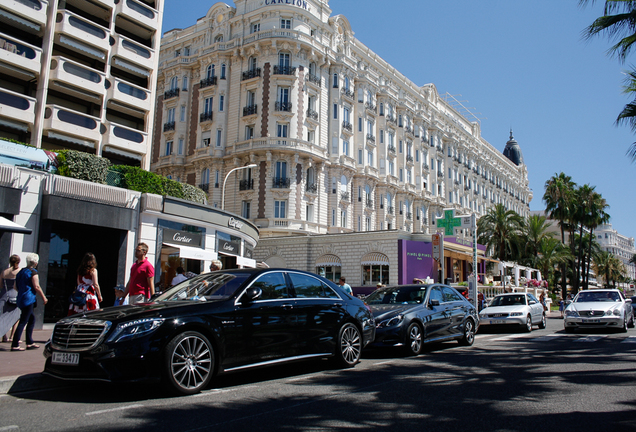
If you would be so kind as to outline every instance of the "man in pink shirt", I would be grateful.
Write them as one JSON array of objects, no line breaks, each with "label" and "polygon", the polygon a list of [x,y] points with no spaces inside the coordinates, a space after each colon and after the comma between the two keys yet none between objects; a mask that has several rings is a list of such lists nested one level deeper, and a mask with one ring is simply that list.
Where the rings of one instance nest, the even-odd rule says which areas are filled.
[{"label": "man in pink shirt", "polygon": [[131,268],[130,278],[125,290],[123,298],[130,294],[129,304],[135,304],[148,302],[155,292],[154,283],[154,268],[146,257],[148,250],[148,245],[144,243],[139,243],[135,250],[136,261]]}]

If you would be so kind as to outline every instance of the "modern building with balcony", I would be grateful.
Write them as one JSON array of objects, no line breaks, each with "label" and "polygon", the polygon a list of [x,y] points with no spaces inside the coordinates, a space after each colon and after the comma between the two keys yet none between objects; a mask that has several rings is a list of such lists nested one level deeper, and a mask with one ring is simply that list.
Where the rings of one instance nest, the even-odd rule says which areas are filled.
[{"label": "modern building with balcony", "polygon": [[69,0],[63,1],[39,0],[0,0],[0,133],[0,137],[15,139],[46,150],[74,149],[106,157],[114,163],[150,168],[151,132],[154,122],[154,108],[163,0]]},{"label": "modern building with balcony", "polygon": [[[528,214],[532,193],[518,143],[510,136],[505,154],[482,138],[479,120],[467,120],[433,84],[417,85],[355,38],[346,16],[332,16],[327,0],[273,2],[258,0],[235,0],[234,7],[218,2],[189,28],[167,30],[161,40],[157,90],[156,125],[153,134],[152,171],[191,185],[206,185],[209,203],[221,207],[225,195],[225,210],[241,215],[259,227],[262,245],[268,237],[398,231],[405,233],[430,235],[436,231],[434,221],[446,208],[481,215],[498,202],[524,216]],[[232,168],[256,164],[255,168],[234,171],[224,184],[224,177]]]}]

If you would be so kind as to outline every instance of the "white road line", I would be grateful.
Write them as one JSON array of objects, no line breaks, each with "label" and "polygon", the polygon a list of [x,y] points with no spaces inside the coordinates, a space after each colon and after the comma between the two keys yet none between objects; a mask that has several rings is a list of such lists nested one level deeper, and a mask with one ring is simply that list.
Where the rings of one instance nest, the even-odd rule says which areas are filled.
[{"label": "white road line", "polygon": [[383,365],[385,364],[389,364],[394,362],[394,360],[387,360],[389,361],[377,362],[378,363],[373,363],[373,366]]},{"label": "white road line", "polygon": [[511,334],[513,335],[509,335],[502,337],[491,339],[491,341],[498,341],[514,339],[521,338],[526,338],[529,336],[526,334]]},{"label": "white road line", "polygon": [[136,405],[131,405],[127,406],[104,410],[95,411],[91,412],[87,412],[85,415],[89,416],[91,415],[95,415],[107,413],[120,411],[137,408],[143,407],[143,405],[139,404],[134,404]]},{"label": "white road line", "polygon": [[20,429],[18,425],[10,425],[8,426],[0,427],[0,432],[11,431],[19,431],[19,429]]},{"label": "white road line", "polygon": [[584,342],[582,343],[590,342],[594,342],[603,339],[607,337],[606,335],[601,335],[603,336],[589,336],[573,340],[575,341],[573,342]]},{"label": "white road line", "polygon": [[636,343],[636,336],[630,336],[626,338],[620,343]]}]

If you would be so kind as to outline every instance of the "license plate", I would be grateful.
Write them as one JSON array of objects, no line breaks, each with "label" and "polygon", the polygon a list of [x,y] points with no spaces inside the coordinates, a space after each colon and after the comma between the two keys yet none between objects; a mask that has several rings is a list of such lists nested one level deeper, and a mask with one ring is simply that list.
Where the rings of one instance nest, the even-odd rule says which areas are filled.
[{"label": "license plate", "polygon": [[598,323],[601,321],[598,319],[585,319],[584,318],[583,323]]},{"label": "license plate", "polygon": [[52,359],[52,364],[65,365],[79,365],[79,357],[80,359],[79,353],[53,352]]},{"label": "license plate", "polygon": [[504,320],[490,320],[490,324],[504,324],[507,322]]}]

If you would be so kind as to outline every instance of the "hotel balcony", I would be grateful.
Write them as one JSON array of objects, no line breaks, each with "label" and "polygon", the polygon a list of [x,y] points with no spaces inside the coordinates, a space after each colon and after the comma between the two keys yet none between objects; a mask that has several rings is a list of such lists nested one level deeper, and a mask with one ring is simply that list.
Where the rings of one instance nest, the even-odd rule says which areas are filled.
[{"label": "hotel balcony", "polygon": [[253,190],[254,188],[254,180],[252,179],[248,179],[250,180],[240,180],[239,185],[239,190],[242,191],[249,190]]},{"label": "hotel balcony", "polygon": [[109,30],[102,27],[86,19],[67,10],[59,10],[57,13],[57,21],[55,27],[56,34],[56,39],[61,35],[66,35],[81,42],[92,46],[104,52],[108,52],[110,48],[109,38],[110,34]]},{"label": "hotel balcony", "polygon": [[213,121],[213,112],[211,111],[209,112],[204,112],[200,114],[200,123],[209,122]]},{"label": "hotel balcony", "polygon": [[272,184],[273,189],[274,188],[281,188],[288,189],[290,188],[291,180],[290,178],[276,177],[272,178],[273,181]]},{"label": "hotel balcony", "polygon": [[150,70],[154,69],[155,51],[151,49],[118,34],[112,35],[115,40],[115,44],[112,48],[111,55],[119,57],[144,68]]},{"label": "hotel balcony", "polygon": [[75,96],[84,99],[89,99],[92,95],[97,96],[97,103],[100,103],[106,92],[105,80],[107,79],[105,74],[60,56],[52,56],[49,88],[55,88],[59,91],[66,94],[71,93]]},{"label": "hotel balcony", "polygon": [[296,69],[296,67],[274,65],[273,70],[273,74],[276,75],[295,75]]},{"label": "hotel balcony", "polygon": [[31,80],[40,75],[42,51],[41,49],[4,34],[0,32],[0,72],[23,79]]},{"label": "hotel balcony", "polygon": [[261,69],[259,68],[256,68],[249,70],[242,73],[242,81],[247,80],[261,76]]},{"label": "hotel balcony", "polygon": [[99,118],[73,111],[57,105],[47,104],[44,117],[44,129],[50,131],[56,132],[64,136],[73,136],[85,141],[91,141],[94,143],[100,142],[101,138],[100,128],[101,124]]},{"label": "hotel balcony", "polygon": [[153,102],[150,97],[150,92],[141,87],[135,86],[117,78],[114,77],[109,80],[111,84],[107,91],[107,98],[109,101],[113,101],[139,109],[148,112],[153,108]]},{"label": "hotel balcony", "polygon": [[160,23],[158,17],[158,13],[155,9],[151,8],[143,3],[135,0],[121,0],[116,6],[115,13],[150,29],[156,30]]},{"label": "hotel balcony", "polygon": [[284,112],[291,112],[292,108],[292,103],[288,102],[281,102],[277,101],[276,103],[275,101],[275,111]]},{"label": "hotel balcony", "polygon": [[226,147],[225,155],[252,154],[257,151],[264,152],[268,150],[285,151],[296,153],[300,153],[308,155],[316,155],[323,158],[327,157],[327,153],[326,149],[304,140],[285,138],[272,137],[266,138],[252,139],[236,143],[230,146]]},{"label": "hotel balcony", "polygon": [[119,149],[125,151],[135,153],[143,156],[149,152],[149,148],[148,133],[117,124],[110,121],[107,125],[108,129],[104,135],[103,141],[103,145],[108,147],[111,151]]},{"label": "hotel balcony", "polygon": [[36,99],[31,97],[26,96],[4,89],[0,90],[0,117],[5,117],[11,120],[33,126],[34,122]]},{"label": "hotel balcony", "polygon": [[243,108],[243,116],[246,116],[253,115],[257,114],[257,105],[249,105]]},{"label": "hotel balcony", "polygon": [[217,79],[219,79],[215,76],[211,76],[200,80],[199,87],[201,89],[215,85],[217,85]]},{"label": "hotel balcony", "polygon": [[[40,27],[45,27],[47,22],[48,2],[45,0],[3,0],[1,3],[3,9],[10,11],[11,14],[25,19],[29,21],[37,23]],[[41,28],[35,31],[40,32]]]}]

